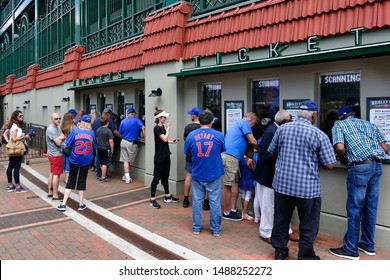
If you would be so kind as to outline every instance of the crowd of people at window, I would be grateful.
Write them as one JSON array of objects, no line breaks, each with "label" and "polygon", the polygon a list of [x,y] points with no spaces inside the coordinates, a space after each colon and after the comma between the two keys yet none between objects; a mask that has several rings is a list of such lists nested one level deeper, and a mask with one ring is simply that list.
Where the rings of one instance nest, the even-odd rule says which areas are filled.
[{"label": "crowd of people at window", "polygon": [[[328,170],[333,168],[336,158],[343,164],[348,166],[346,203],[348,226],[342,247],[329,249],[329,254],[348,259],[359,259],[359,250],[368,255],[376,255],[374,238],[382,165],[385,153],[390,154],[383,135],[375,125],[367,121],[356,118],[351,107],[343,106],[329,114],[329,124],[324,132],[315,126],[319,109],[315,102],[307,100],[301,103],[297,120],[293,121],[290,111],[279,110],[259,139],[255,138],[252,129],[258,122],[258,116],[250,111],[231,125],[225,135],[213,128],[214,115],[211,111],[195,107],[188,111],[191,121],[184,129],[185,177],[183,207],[188,208],[192,203],[192,231],[198,236],[204,228],[202,221],[202,210],[210,210],[210,232],[217,237],[222,233],[222,219],[233,221],[249,220],[259,224],[259,237],[275,248],[275,259],[284,261],[289,255],[288,241],[299,242],[298,260],[319,260],[313,247],[319,230],[321,200],[320,169]],[[117,129],[111,117],[112,111],[108,107],[93,122],[89,114],[71,109],[61,118],[57,113],[53,113],[46,133],[47,153],[50,164],[50,175],[48,179],[48,197],[62,202],[56,207],[60,211],[66,211],[66,203],[72,190],[76,189],[79,193],[79,212],[88,208],[83,201],[88,171],[92,165],[100,182],[104,183],[110,180],[109,167],[112,163],[114,150],[114,137],[120,138],[120,160],[123,164],[124,173],[122,179],[127,184],[133,183],[130,172],[137,155],[140,130],[145,135],[145,126],[136,116],[133,108],[127,109],[127,117],[122,121]],[[169,192],[169,177],[171,162],[169,144],[178,144],[179,138],[171,138],[169,113],[156,107],[154,115],[155,123],[153,130],[155,147],[153,175],[149,205],[155,209],[162,208],[156,199],[157,186],[161,182],[165,194],[164,203],[172,203],[180,201]],[[22,111],[14,111],[4,134],[6,141],[23,141],[31,136],[22,132],[23,116]],[[29,191],[20,185],[19,170],[22,161],[21,157],[10,157],[7,171],[8,191],[19,193]],[[299,237],[291,228],[291,219],[296,208],[299,220]],[[65,173],[65,193],[61,198],[58,191],[61,173]],[[237,205],[240,193],[242,210]],[[192,201],[190,201],[190,190],[192,186]],[[254,192],[253,207],[250,202]]]}]

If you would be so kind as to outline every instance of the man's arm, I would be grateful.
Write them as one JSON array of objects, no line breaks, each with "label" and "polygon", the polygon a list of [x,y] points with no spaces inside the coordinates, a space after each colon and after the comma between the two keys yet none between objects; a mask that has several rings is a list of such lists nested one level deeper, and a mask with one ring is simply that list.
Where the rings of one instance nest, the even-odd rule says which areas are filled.
[{"label": "man's arm", "polygon": [[60,147],[62,144],[66,137],[65,138],[64,134],[61,133],[61,135],[53,139],[53,141],[56,145]]},{"label": "man's arm", "polygon": [[389,155],[389,147],[385,144],[387,143],[383,142],[381,143],[380,144],[380,145],[387,155],[388,153]]},{"label": "man's arm", "polygon": [[333,169],[333,164],[326,164],[328,165],[323,165],[322,167],[327,170]]},{"label": "man's arm", "polygon": [[[341,164],[346,165],[348,164],[345,152],[345,147],[344,143],[337,143],[335,146],[335,150],[337,157],[339,160]],[[324,168],[326,169],[325,166]]]},{"label": "man's arm", "polygon": [[253,148],[258,149],[258,147],[257,142],[252,133],[249,133],[245,135],[250,145],[252,145]]}]

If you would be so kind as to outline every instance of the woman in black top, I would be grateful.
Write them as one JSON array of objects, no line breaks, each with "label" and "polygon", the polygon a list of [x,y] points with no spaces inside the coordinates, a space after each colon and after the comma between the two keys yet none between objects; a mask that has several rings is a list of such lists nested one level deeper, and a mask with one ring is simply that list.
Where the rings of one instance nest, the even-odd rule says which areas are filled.
[{"label": "woman in black top", "polygon": [[153,173],[153,179],[151,183],[151,191],[150,206],[156,209],[160,209],[160,206],[155,199],[155,197],[157,186],[160,180],[164,188],[165,194],[164,202],[167,203],[177,202],[180,200],[172,196],[169,191],[169,185],[168,181],[170,169],[171,162],[170,161],[170,155],[171,153],[168,144],[176,144],[178,140],[176,139],[168,141],[170,128],[169,119],[166,118],[170,115],[168,113],[156,107],[156,112],[154,113],[156,126],[153,128],[155,143],[154,168]]}]

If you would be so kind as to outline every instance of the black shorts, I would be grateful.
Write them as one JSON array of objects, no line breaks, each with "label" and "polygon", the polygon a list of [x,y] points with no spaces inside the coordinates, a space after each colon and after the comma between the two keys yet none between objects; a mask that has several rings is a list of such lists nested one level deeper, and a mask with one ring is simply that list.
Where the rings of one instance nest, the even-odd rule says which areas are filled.
[{"label": "black shorts", "polygon": [[98,149],[98,153],[99,161],[101,165],[105,165],[109,166],[111,164],[112,160],[112,154],[110,150],[108,149]]}]

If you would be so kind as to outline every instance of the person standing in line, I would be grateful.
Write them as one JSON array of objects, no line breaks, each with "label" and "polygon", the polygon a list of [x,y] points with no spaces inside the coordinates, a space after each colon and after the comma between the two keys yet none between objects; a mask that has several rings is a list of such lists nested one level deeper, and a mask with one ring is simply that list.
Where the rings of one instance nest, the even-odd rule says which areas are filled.
[{"label": "person standing in line", "polygon": [[114,137],[112,131],[108,127],[108,116],[104,116],[100,118],[101,127],[97,131],[96,135],[97,147],[98,155],[101,169],[102,175],[99,181],[103,183],[110,180],[106,177],[108,168],[112,161],[112,157],[114,150]]},{"label": "person standing in line", "polygon": [[238,215],[237,202],[238,197],[239,171],[239,161],[244,155],[248,143],[257,149],[258,148],[256,139],[255,139],[251,128],[256,124],[257,120],[256,114],[252,112],[247,112],[242,119],[238,120],[231,125],[225,136],[226,151],[222,154],[222,158],[225,172],[223,179],[223,194],[222,192],[223,200],[223,219],[234,221],[242,221],[242,216]]},{"label": "person standing in line", "polygon": [[132,181],[130,174],[131,167],[134,163],[137,155],[138,149],[138,142],[139,132],[142,131],[145,138],[145,127],[141,120],[135,117],[136,112],[133,107],[127,110],[127,118],[122,121],[119,127],[119,131],[118,132],[121,136],[122,140],[120,146],[121,147],[120,154],[120,159],[123,163],[124,173],[122,180],[127,184],[131,183]]},{"label": "person standing in line", "polygon": [[56,113],[51,114],[51,124],[47,127],[46,134],[46,141],[48,153],[48,157],[50,164],[50,173],[48,179],[48,197],[52,197],[52,200],[60,200],[58,192],[60,176],[63,172],[63,163],[61,147],[65,140],[65,136],[62,132],[60,127],[61,117]]},{"label": "person standing in line", "polygon": [[240,189],[242,190],[241,203],[243,208],[242,211],[242,218],[246,220],[252,221],[253,217],[248,213],[248,208],[249,202],[252,196],[252,193],[254,189],[253,178],[254,172],[256,165],[253,159],[254,151],[253,147],[251,145],[247,145],[245,153],[243,157],[239,162],[240,172],[241,176],[240,177]]},{"label": "person standing in line", "polygon": [[72,117],[74,125],[77,126],[78,119],[76,122],[76,117],[78,116],[78,112],[74,109],[70,109],[69,108],[68,113],[72,114]]},{"label": "person standing in line", "polygon": [[[102,116],[107,116],[109,121],[108,128],[110,128],[115,136],[120,137],[120,136],[112,119],[111,118],[112,110],[109,108],[105,108],[102,113]],[[101,179],[102,173],[100,165],[99,158],[97,155],[98,151],[96,149],[95,154],[95,165],[96,177],[99,181],[100,177]],[[97,131],[100,126],[100,118],[96,118],[92,124],[92,128],[96,136]]]},{"label": "person standing in line", "polygon": [[212,234],[216,237],[220,236],[222,229],[221,222],[222,218],[221,211],[221,179],[224,174],[224,170],[221,155],[225,150],[225,144],[223,134],[220,132],[212,129],[212,123],[214,116],[212,112],[208,110],[204,110],[199,114],[200,128],[193,131],[187,136],[184,148],[184,155],[191,154],[192,162],[192,182],[193,204],[192,208],[193,232],[196,236],[202,231],[202,202],[204,199],[206,191],[208,192],[208,196],[210,207],[210,229]]},{"label": "person standing in line", "polygon": [[89,167],[93,158],[93,150],[96,146],[96,142],[95,135],[91,128],[91,117],[88,115],[83,115],[80,119],[77,128],[72,131],[70,135],[66,139],[64,145],[66,147],[71,147],[71,151],[69,159],[70,163],[70,172],[68,182],[66,186],[64,197],[62,203],[55,208],[62,212],[66,211],[66,203],[73,189],[77,189],[79,193],[79,202],[78,211],[82,211],[87,208],[83,200],[86,189],[86,184]]},{"label": "person standing in line", "polygon": [[[260,207],[261,216],[259,228],[260,239],[271,245],[271,237],[274,220],[274,190],[272,186],[272,183],[275,171],[276,158],[270,156],[270,154],[267,150],[277,129],[281,126],[292,121],[292,114],[285,110],[281,110],[276,113],[274,123],[267,128],[263,134],[261,143],[259,144],[258,159],[254,175],[254,179],[256,183],[256,189],[255,200]],[[297,242],[299,238],[289,226],[289,240]]]},{"label": "person standing in line", "polygon": [[[19,156],[9,157],[9,162],[6,174],[7,174],[7,178],[8,182],[7,188],[7,192],[24,193],[28,191],[28,189],[22,187],[20,183],[20,172],[21,164],[23,159],[23,155]],[[30,138],[29,134],[23,134],[22,128],[24,125],[24,116],[22,112],[17,110],[12,113],[11,118],[8,124],[9,132],[5,131],[4,134],[6,141],[11,141],[15,142],[20,141],[24,141]],[[12,174],[13,176],[15,185],[13,185]]]},{"label": "person standing in line", "polygon": [[169,119],[167,119],[170,114],[156,107],[154,115],[156,124],[153,130],[154,134],[155,144],[154,167],[153,174],[153,179],[151,183],[151,191],[150,206],[156,209],[162,208],[157,202],[155,198],[158,182],[159,184],[160,179],[163,186],[165,194],[164,203],[174,203],[179,202],[178,198],[172,196],[169,191],[169,177],[171,161],[170,160],[170,153],[169,144],[176,144],[178,140],[177,139],[169,140],[170,126]]},{"label": "person standing in line", "polygon": [[[184,193],[183,206],[184,208],[188,208],[190,204],[189,197],[192,179],[192,163],[191,154],[189,151],[189,153],[185,155],[185,165],[186,175],[184,183]],[[187,114],[189,114],[191,118],[192,123],[189,124],[185,126],[184,131],[183,138],[185,142],[187,140],[186,139],[190,132],[191,132],[199,128],[200,128],[200,124],[198,116],[201,111],[201,109],[197,107],[195,107],[188,111],[187,110]]]},{"label": "person standing in line", "polygon": [[[73,118],[71,113],[65,113],[63,116],[60,128],[65,137],[69,136],[72,130],[76,128],[75,124],[74,126]],[[63,170],[65,174],[64,184],[65,183],[66,184],[68,179],[70,170],[69,163],[69,157],[65,155],[62,156],[63,160]]]},{"label": "person standing in line", "polygon": [[315,102],[308,100],[301,103],[298,115],[298,120],[283,125],[278,128],[268,148],[270,154],[277,157],[273,185],[275,191],[274,222],[270,241],[275,249],[275,260],[285,260],[289,256],[287,244],[289,240],[289,229],[293,212],[297,208],[300,222],[299,226],[300,230],[298,260],[317,260],[321,259],[314,253],[314,242],[318,233],[321,207],[321,188],[319,171],[320,165],[325,169],[332,169],[334,161],[336,161],[332,145],[327,135],[314,125],[318,116],[318,106]]},{"label": "person standing in line", "polygon": [[377,126],[365,120],[358,119],[350,106],[343,106],[338,109],[339,121],[336,121],[332,130],[333,142],[337,156],[341,163],[349,166],[346,183],[347,187],[347,200],[346,205],[348,225],[344,238],[343,246],[339,248],[330,248],[329,253],[338,257],[355,260],[359,258],[359,251],[371,256],[375,256],[375,244],[374,239],[380,187],[380,180],[382,173],[382,164],[385,154],[389,154],[389,150],[384,137]]}]

